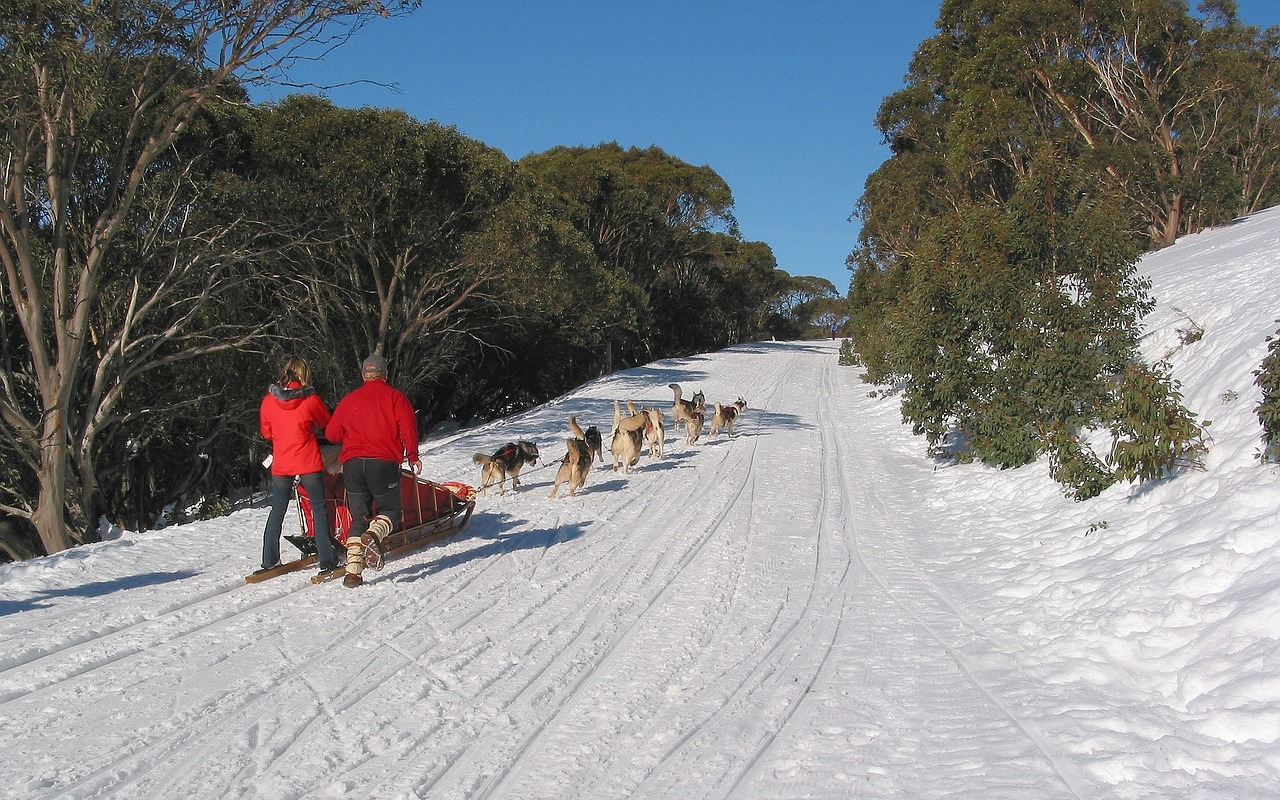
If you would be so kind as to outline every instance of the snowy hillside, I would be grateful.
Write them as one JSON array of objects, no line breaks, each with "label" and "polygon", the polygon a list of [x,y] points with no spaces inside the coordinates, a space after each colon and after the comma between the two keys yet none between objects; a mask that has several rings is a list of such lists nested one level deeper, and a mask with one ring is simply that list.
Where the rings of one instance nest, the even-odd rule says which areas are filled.
[{"label": "snowy hillside", "polygon": [[[1254,376],[1280,313],[1280,209],[1190,238],[1143,261],[1159,302],[1143,347],[1150,358],[1168,358],[1190,407],[1213,424],[1207,470],[1140,487],[1119,486],[1084,504],[1065,499],[1043,463],[1012,471],[932,463],[902,425],[894,398],[871,398],[854,370],[837,366],[837,342],[755,344],[621,372],[511,419],[423,443],[424,473],[441,480],[478,481],[470,456],[518,438],[536,440],[547,463],[563,455],[569,413],[607,430],[617,398],[671,409],[671,381],[725,403],[744,396],[749,406],[734,437],[705,438],[692,447],[668,429],[666,459],[644,461],[627,477],[598,464],[578,497],[547,498],[555,465],[527,472],[520,493],[483,497],[467,529],[446,542],[390,563],[364,587],[312,586],[303,572],[248,586],[241,577],[256,567],[265,507],[161,532],[125,533],[114,540],[0,570],[0,795],[35,798],[937,798],[1269,798],[1280,796],[1280,468],[1260,464]],[[1178,330],[1201,325],[1201,339],[1182,347]]]}]

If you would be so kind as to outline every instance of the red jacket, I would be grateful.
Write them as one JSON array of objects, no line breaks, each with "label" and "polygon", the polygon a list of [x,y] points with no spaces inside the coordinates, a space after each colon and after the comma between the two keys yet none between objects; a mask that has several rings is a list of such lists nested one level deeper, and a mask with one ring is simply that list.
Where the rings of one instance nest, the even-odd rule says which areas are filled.
[{"label": "red jacket", "polygon": [[418,433],[415,414],[406,396],[380,379],[366,380],[363,385],[345,396],[339,403],[325,430],[327,440],[343,443],[339,460],[344,463],[358,457],[381,459],[399,464],[407,459],[411,465],[418,463]]},{"label": "red jacket", "polygon": [[303,387],[294,381],[283,387],[274,384],[260,404],[260,429],[262,436],[272,443],[271,474],[280,476],[301,475],[322,470],[323,464],[317,440],[318,434],[330,420],[330,414],[326,405],[311,387]]}]

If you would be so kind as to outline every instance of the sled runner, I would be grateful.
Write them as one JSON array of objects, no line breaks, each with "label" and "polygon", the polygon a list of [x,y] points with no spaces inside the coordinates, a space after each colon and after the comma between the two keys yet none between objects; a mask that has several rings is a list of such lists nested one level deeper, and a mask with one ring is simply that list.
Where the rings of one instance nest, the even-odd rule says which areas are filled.
[{"label": "sled runner", "polygon": [[[437,483],[419,478],[407,470],[401,470],[402,527],[387,536],[383,543],[385,558],[392,558],[448,536],[464,527],[475,507],[475,488],[458,482]],[[284,537],[301,551],[300,558],[280,565],[273,569],[245,576],[246,583],[254,583],[316,565],[315,529],[311,500],[299,484],[294,491],[303,534]],[[325,473],[326,510],[332,525],[336,551],[342,554],[352,520],[347,506],[345,486],[341,474]],[[313,576],[316,583],[344,574],[344,567]]]}]

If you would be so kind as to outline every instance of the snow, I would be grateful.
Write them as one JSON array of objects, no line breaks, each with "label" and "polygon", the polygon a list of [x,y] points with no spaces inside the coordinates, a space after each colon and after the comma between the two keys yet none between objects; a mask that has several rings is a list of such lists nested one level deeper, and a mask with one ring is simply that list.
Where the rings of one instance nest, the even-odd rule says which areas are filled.
[{"label": "snow", "polygon": [[[1280,467],[1261,464],[1254,378],[1280,314],[1280,208],[1181,241],[1141,262],[1158,298],[1142,348],[1149,359],[1167,359],[1191,409],[1212,423],[1207,468],[1149,484],[1116,486],[1087,503],[1065,499],[1043,462],[1012,471],[931,461],[903,424],[895,397],[873,397],[854,369],[837,365],[838,342],[762,342],[618,372],[521,415],[424,442],[424,472],[440,480],[479,480],[470,456],[518,438],[536,440],[549,464],[526,472],[520,492],[482,497],[468,526],[452,539],[392,562],[359,590],[310,583],[303,572],[248,586],[242,578],[257,565],[265,507],[162,531],[126,532],[111,540],[0,570],[0,795],[28,797],[229,798],[1275,798],[1280,792]],[[668,427],[666,459],[644,459],[628,477],[597,464],[578,496],[547,499],[571,413],[608,431],[614,398],[671,409],[671,381],[716,401],[748,400],[736,433],[689,444]],[[1203,338],[1182,344],[1190,323],[1203,327]]]}]

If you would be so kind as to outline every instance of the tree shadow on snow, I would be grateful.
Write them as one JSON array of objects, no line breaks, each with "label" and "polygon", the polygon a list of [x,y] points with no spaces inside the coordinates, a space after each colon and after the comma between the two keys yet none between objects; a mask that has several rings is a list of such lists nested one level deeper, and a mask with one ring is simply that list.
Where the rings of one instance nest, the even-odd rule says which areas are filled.
[{"label": "tree shadow on snow", "polygon": [[[778,430],[802,430],[816,427],[811,423],[804,421],[797,414],[751,408],[749,404],[747,409],[735,424],[734,433],[731,438],[723,431],[713,435],[706,431],[695,445],[685,445],[683,433],[680,433],[679,446],[684,447],[696,448],[723,442],[731,442],[740,438],[749,438],[755,436],[764,436]],[[709,407],[706,425],[709,432],[712,411]]]},{"label": "tree shadow on snow", "polygon": [[771,353],[785,350],[790,353],[800,350],[808,352],[825,354],[829,352],[831,347],[830,340],[791,340],[789,341],[763,341],[731,346],[728,350],[733,352],[756,353]]},{"label": "tree shadow on snow", "polygon": [[19,600],[0,600],[0,617],[29,610],[51,607],[50,600],[65,597],[79,597],[86,598],[99,597],[117,591],[156,585],[193,577],[199,573],[189,571],[153,573],[127,576],[112,580],[94,582],[72,587],[42,590],[25,599]]},{"label": "tree shadow on snow", "polygon": [[470,536],[448,539],[440,544],[456,544],[461,541],[480,540],[486,543],[463,552],[453,554],[402,570],[391,577],[395,582],[408,582],[427,577],[474,560],[487,558],[521,550],[544,549],[579,538],[586,532],[585,523],[566,525],[561,528],[510,532],[502,532],[502,528],[509,527],[513,519],[510,515],[503,514],[471,519],[473,525],[479,523]]}]

